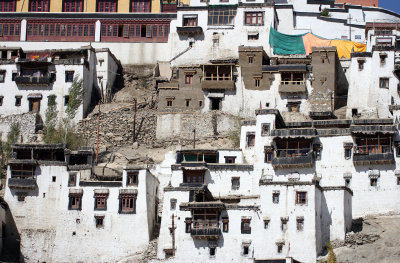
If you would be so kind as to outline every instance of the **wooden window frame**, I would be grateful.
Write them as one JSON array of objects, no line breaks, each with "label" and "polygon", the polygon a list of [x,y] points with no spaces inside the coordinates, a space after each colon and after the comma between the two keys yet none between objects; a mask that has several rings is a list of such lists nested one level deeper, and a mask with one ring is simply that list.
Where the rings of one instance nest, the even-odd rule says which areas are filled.
[{"label": "wooden window frame", "polygon": [[242,219],[241,222],[241,234],[251,234],[251,219]]},{"label": "wooden window frame", "polygon": [[[264,25],[264,12],[260,11],[257,11],[253,12],[244,12],[244,24],[247,26],[260,26]],[[252,20],[255,19],[255,22]],[[258,20],[261,19],[261,21]]]},{"label": "wooden window frame", "polygon": [[270,134],[270,129],[271,125],[268,123],[262,123],[261,126],[261,136],[269,136]]},{"label": "wooden window frame", "polygon": [[83,12],[83,0],[63,0],[63,12]]},{"label": "wooden window frame", "polygon": [[307,192],[305,191],[296,191],[296,205],[307,205]]},{"label": "wooden window frame", "polygon": [[198,26],[198,16],[196,15],[183,15],[183,19],[182,24],[183,22],[183,27],[194,27]]},{"label": "wooden window frame", "polygon": [[185,84],[190,85],[192,85],[193,84],[194,74],[192,73],[185,73]]},{"label": "wooden window frame", "polygon": [[77,173],[70,173],[69,175],[68,182],[68,186],[71,187],[76,186],[77,178]]},{"label": "wooden window frame", "polygon": [[97,0],[97,12],[111,13],[115,13],[118,12],[118,0]]},{"label": "wooden window frame", "polygon": [[240,177],[232,177],[231,180],[231,189],[234,190],[239,190],[240,188]]},{"label": "wooden window frame", "polygon": [[215,6],[211,7],[210,5],[208,12],[208,25],[215,26],[233,25],[234,19],[236,17],[237,9],[236,7],[230,6]]},{"label": "wooden window frame", "polygon": [[173,198],[171,199],[170,200],[170,209],[171,211],[176,210],[177,199]]},{"label": "wooden window frame", "polygon": [[224,159],[225,159],[225,163],[229,163],[232,164],[236,163],[236,158],[238,157],[234,156],[225,156]]},{"label": "wooden window frame", "polygon": [[22,96],[15,96],[15,106],[20,107],[22,103]]},{"label": "wooden window frame", "polygon": [[[255,133],[252,132],[248,132],[246,135],[246,146],[247,148],[252,147],[256,146],[255,145]],[[252,140],[250,142],[250,138],[251,136]]]},{"label": "wooden window frame", "polygon": [[[65,82],[68,83],[72,83],[74,79],[74,71],[65,71]],[[71,76],[72,74],[72,78]]]},{"label": "wooden window frame", "polygon": [[137,172],[127,172],[127,178],[126,185],[129,186],[138,186],[139,176],[139,172],[135,171]]},{"label": "wooden window frame", "polygon": [[151,11],[151,0],[130,0],[130,12],[133,13],[150,13]]},{"label": "wooden window frame", "polygon": [[105,216],[95,216],[95,222],[96,228],[104,228],[104,220]]},{"label": "wooden window frame", "polygon": [[100,210],[104,211],[107,210],[107,204],[108,194],[99,193],[95,193],[94,196],[94,210]]},{"label": "wooden window frame", "polygon": [[167,103],[166,107],[173,107],[173,100],[175,99],[170,98],[166,98]]},{"label": "wooden window frame", "polygon": [[6,75],[6,71],[0,71],[0,83],[4,83],[5,81]]},{"label": "wooden window frame", "polygon": [[370,178],[370,186],[373,187],[377,187],[378,185],[378,178]]},{"label": "wooden window frame", "polygon": [[124,214],[136,214],[136,203],[137,195],[135,194],[120,194],[119,196],[119,200],[120,206],[119,213]]},{"label": "wooden window frame", "polygon": [[379,78],[379,87],[382,89],[389,89],[389,81],[390,79],[386,77],[383,77]]},{"label": "wooden window frame", "polygon": [[29,11],[32,12],[49,12],[50,10],[50,0],[29,0]]},{"label": "wooden window frame", "polygon": [[16,4],[17,0],[3,0],[1,1],[0,2],[0,12],[15,12],[16,10]]},{"label": "wooden window frame", "polygon": [[69,196],[69,201],[68,210],[81,210],[82,208],[82,198],[83,194],[81,193],[73,193],[75,194],[70,193]]},{"label": "wooden window frame", "polygon": [[95,35],[95,22],[90,20],[82,20],[76,21],[68,19],[62,20],[34,19],[36,20],[28,20],[27,25],[27,34],[26,36],[27,40],[32,42],[39,41],[43,42],[44,41],[64,42],[75,41],[94,41]]},{"label": "wooden window frame", "polygon": [[279,204],[280,194],[279,192],[275,192],[277,193],[273,193],[272,196],[272,203],[277,204]]}]

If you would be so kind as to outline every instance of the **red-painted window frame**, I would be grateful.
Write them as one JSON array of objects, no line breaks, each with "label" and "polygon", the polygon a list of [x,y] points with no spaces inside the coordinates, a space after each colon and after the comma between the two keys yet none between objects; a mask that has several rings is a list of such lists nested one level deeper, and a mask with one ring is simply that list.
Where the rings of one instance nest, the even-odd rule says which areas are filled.
[{"label": "red-painted window frame", "polygon": [[16,10],[16,0],[0,0],[0,12],[15,12]]},{"label": "red-painted window frame", "polygon": [[0,41],[18,41],[20,40],[21,26],[21,21],[19,20],[17,21],[0,21]]},{"label": "red-painted window frame", "polygon": [[78,21],[74,20],[63,20],[28,20],[27,23],[27,36],[26,34],[27,41],[39,41],[70,42],[74,41],[78,42],[87,41],[95,41],[95,21],[91,20],[82,20]]},{"label": "red-painted window frame", "polygon": [[83,0],[63,0],[63,12],[83,12]]},{"label": "red-painted window frame", "polygon": [[118,0],[97,0],[97,12],[117,12],[117,11],[118,5],[117,7]]},{"label": "red-painted window frame", "polygon": [[168,36],[169,32],[170,20],[166,21],[119,21],[117,22],[108,20],[106,21],[101,21],[101,42],[161,42],[163,43],[168,42]]},{"label": "red-painted window frame", "polygon": [[29,11],[32,12],[49,12],[50,8],[50,0],[30,0],[29,5]]},{"label": "red-painted window frame", "polygon": [[150,13],[151,11],[151,1],[149,0],[131,0],[131,9],[130,7],[131,12],[138,13]]}]

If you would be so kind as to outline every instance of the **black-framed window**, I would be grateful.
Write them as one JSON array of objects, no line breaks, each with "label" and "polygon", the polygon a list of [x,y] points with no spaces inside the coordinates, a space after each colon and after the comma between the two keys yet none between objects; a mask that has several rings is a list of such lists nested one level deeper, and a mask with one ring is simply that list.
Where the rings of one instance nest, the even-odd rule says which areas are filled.
[{"label": "black-framed window", "polygon": [[97,210],[107,210],[107,202],[108,194],[99,193],[95,193],[95,205],[94,209]]},{"label": "black-framed window", "polygon": [[120,194],[119,198],[120,202],[120,208],[119,212],[122,213],[136,213],[136,195],[134,194]]},{"label": "black-framed window", "polygon": [[74,78],[74,71],[65,71],[65,82],[73,82]]},{"label": "black-framed window", "polygon": [[68,205],[69,210],[81,210],[82,208],[82,193],[78,193],[74,194],[69,194],[69,207]]},{"label": "black-framed window", "polygon": [[231,189],[234,190],[238,190],[240,187],[240,177],[232,177],[231,181],[232,183]]},{"label": "black-framed window", "polygon": [[4,83],[5,81],[6,71],[0,71],[0,83]]},{"label": "black-framed window", "polygon": [[15,106],[19,107],[20,105],[21,107],[22,100],[22,96],[15,96]]},{"label": "black-framed window", "polygon": [[298,204],[302,205],[307,204],[307,192],[303,191],[297,191],[296,194],[296,204]]},{"label": "black-framed window", "polygon": [[95,216],[95,220],[96,228],[103,228],[104,226],[104,216]]},{"label": "black-framed window", "polygon": [[137,186],[138,184],[138,178],[139,174],[136,170],[135,172],[127,172],[127,186]]},{"label": "black-framed window", "polygon": [[279,199],[280,193],[278,192],[276,192],[272,194],[272,201],[274,204],[278,204],[279,203]]},{"label": "black-framed window", "polygon": [[241,222],[241,233],[244,234],[251,234],[251,219],[242,219]]},{"label": "black-framed window", "polygon": [[229,218],[227,217],[223,217],[222,219],[223,227],[222,231],[226,233],[229,232]]}]

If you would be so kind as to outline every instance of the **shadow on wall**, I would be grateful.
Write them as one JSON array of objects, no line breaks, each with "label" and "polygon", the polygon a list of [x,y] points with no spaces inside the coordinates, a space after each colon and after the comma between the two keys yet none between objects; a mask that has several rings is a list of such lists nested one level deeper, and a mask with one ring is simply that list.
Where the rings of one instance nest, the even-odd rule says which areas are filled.
[{"label": "shadow on wall", "polygon": [[323,245],[321,249],[322,249],[323,254],[327,254],[326,245],[328,241],[329,243],[330,239],[330,230],[332,223],[332,213],[333,212],[329,211],[324,193],[322,191],[321,198],[321,208],[322,218],[321,227],[322,235],[322,239],[321,241]]},{"label": "shadow on wall", "polygon": [[5,209],[5,224],[2,229],[3,245],[2,253],[0,256],[0,261],[9,262],[24,262],[23,257],[20,253],[20,236],[13,217],[11,212],[6,203],[5,203],[1,197],[0,202],[1,208]]}]

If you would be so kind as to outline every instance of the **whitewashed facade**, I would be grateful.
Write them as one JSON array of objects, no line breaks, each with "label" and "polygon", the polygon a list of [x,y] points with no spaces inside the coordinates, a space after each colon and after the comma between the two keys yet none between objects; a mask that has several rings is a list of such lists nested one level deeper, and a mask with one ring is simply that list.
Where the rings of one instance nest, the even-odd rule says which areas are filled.
[{"label": "whitewashed facade", "polygon": [[159,181],[148,170],[138,167],[125,167],[121,177],[104,179],[99,178],[95,179],[92,173],[92,150],[82,149],[76,152],[72,152],[59,145],[14,145],[13,149],[15,158],[9,162],[5,198],[9,205],[19,234],[21,238],[21,255],[26,262],[108,262],[126,258],[144,250],[153,236],[156,220],[158,200],[157,195]]}]

